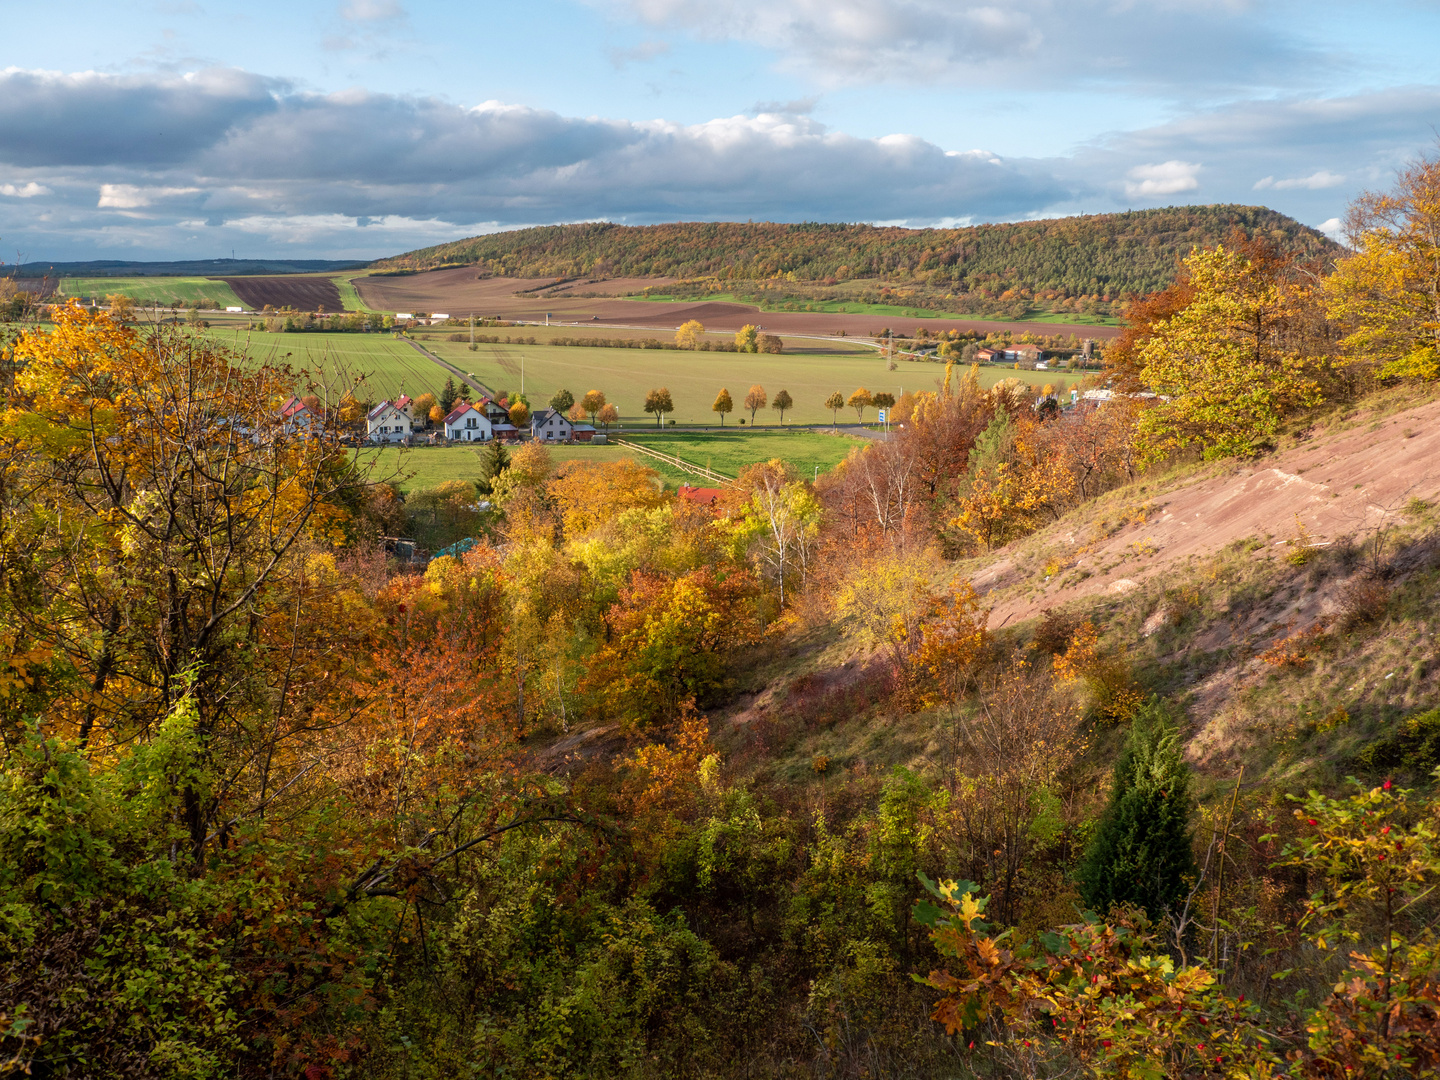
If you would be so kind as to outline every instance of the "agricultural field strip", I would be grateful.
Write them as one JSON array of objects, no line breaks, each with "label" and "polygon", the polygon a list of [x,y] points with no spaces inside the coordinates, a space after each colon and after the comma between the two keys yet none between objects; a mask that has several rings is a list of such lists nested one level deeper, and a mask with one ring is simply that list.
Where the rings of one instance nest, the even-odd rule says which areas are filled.
[{"label": "agricultural field strip", "polygon": [[677,455],[667,454],[632,441],[623,439],[615,439],[616,444],[657,459],[683,471],[691,473],[706,479],[726,484],[732,484],[735,478],[726,476],[710,468],[687,461]]},{"label": "agricultural field strip", "polygon": [[102,302],[107,295],[119,293],[128,296],[139,306],[171,306],[173,301],[180,300],[183,307],[200,300],[211,300],[223,307],[244,306],[241,300],[225,282],[218,279],[195,277],[150,277],[146,276],[116,277],[61,278],[58,289],[63,296],[90,297]]}]

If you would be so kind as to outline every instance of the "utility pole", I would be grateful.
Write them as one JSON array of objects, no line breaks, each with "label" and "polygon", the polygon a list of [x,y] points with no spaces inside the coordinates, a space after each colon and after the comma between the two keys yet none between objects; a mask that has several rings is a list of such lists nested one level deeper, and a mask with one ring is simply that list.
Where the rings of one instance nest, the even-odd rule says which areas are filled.
[{"label": "utility pole", "polygon": [[475,337],[474,333],[475,327],[475,319],[473,311],[470,315],[470,343],[471,351],[474,351],[475,343]]}]

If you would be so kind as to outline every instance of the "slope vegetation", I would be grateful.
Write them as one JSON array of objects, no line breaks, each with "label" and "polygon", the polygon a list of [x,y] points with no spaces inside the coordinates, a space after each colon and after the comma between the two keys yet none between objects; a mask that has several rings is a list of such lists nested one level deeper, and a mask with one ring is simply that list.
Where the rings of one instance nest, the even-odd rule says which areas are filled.
[{"label": "slope vegetation", "polygon": [[1236,228],[1267,237],[1285,250],[1319,255],[1337,249],[1330,240],[1284,215],[1262,207],[1215,204],[953,229],[908,229],[855,224],[683,223],[630,227],[601,222],[533,228],[476,237],[409,252],[377,263],[377,269],[417,270],[446,265],[478,265],[498,275],[518,277],[715,276],[726,279],[756,280],[789,275],[802,283],[917,276],[934,288],[945,284],[954,291],[1023,289],[1059,291],[1069,295],[1149,293],[1172,282],[1178,258],[1197,246],[1213,245]]}]

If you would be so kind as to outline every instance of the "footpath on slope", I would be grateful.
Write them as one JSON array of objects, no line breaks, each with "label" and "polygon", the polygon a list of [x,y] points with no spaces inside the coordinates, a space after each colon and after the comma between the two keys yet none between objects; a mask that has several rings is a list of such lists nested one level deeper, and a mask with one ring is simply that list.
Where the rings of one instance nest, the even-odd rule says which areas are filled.
[{"label": "footpath on slope", "polygon": [[1033,582],[1032,571],[1021,569],[1019,552],[1033,546],[1023,542],[973,574],[978,592],[993,594],[992,627],[1025,620],[1076,599],[1128,592],[1146,581],[1178,569],[1188,558],[1217,551],[1232,542],[1259,536],[1280,544],[1296,535],[1297,515],[1315,545],[1332,544],[1349,537],[1362,539],[1384,523],[1399,519],[1410,499],[1440,500],[1440,402],[1430,401],[1407,410],[1371,420],[1361,413],[1354,428],[1317,435],[1313,440],[1250,463],[1227,467],[1164,491],[1151,489],[1145,511],[1103,539],[1089,540],[1063,521],[1037,537],[1061,568],[1040,591],[1008,587]]}]

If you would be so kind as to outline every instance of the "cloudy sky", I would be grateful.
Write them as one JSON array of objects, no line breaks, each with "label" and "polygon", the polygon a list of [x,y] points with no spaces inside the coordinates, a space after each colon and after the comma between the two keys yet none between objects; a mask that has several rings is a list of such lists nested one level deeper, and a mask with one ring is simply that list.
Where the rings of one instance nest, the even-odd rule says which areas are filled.
[{"label": "cloudy sky", "polygon": [[1440,4],[1433,0],[1309,3],[1263,0],[789,0],[249,0],[69,1],[64,5],[6,2],[0,56],[0,259],[30,259],[268,257],[372,257],[497,228],[594,218],[634,223],[689,219],[850,220],[926,225],[1006,220],[1207,202],[1263,203],[1331,231],[1356,192],[1386,185],[1407,158],[1435,152],[1440,103]]}]

